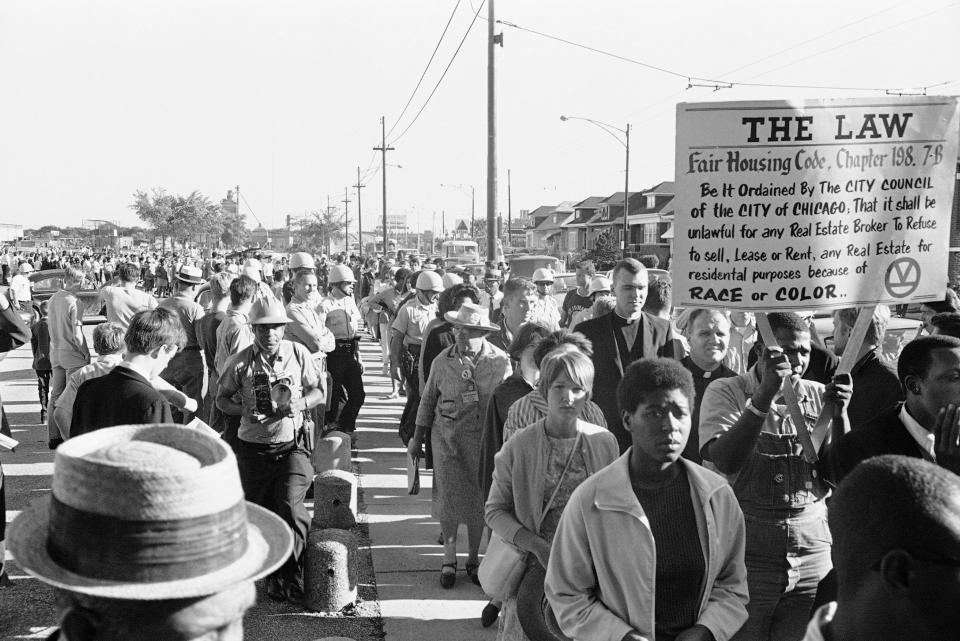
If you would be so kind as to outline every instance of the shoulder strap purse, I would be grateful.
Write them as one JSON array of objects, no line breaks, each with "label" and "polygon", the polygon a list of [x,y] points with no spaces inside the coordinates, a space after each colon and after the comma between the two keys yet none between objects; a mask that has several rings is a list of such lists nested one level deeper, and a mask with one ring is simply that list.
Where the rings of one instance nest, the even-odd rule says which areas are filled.
[{"label": "shoulder strap purse", "polygon": [[[527,568],[528,552],[507,541],[492,531],[486,552],[478,570],[478,575],[483,589],[491,598],[503,600],[511,598],[516,594]],[[559,479],[537,522],[535,534],[539,535],[543,520],[552,506],[579,447],[581,436],[579,430],[574,445]]]}]

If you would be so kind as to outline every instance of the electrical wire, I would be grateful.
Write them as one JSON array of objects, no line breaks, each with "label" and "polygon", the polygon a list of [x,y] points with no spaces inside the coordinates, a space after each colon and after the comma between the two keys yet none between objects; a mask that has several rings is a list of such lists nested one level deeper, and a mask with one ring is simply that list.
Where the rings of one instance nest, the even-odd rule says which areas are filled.
[{"label": "electrical wire", "polygon": [[434,95],[451,67],[467,38],[471,32],[486,1],[483,0],[477,9],[471,22],[439,79],[413,119],[400,134],[389,143],[390,145],[394,144],[404,136],[411,127],[415,124]]},{"label": "electrical wire", "polygon": [[401,112],[387,133],[386,137],[390,136],[396,127],[401,121],[422,83],[435,57],[462,0],[457,0],[454,8],[428,61],[408,100],[404,106]]},{"label": "electrical wire", "polygon": [[[860,37],[803,57],[799,59],[760,73],[751,78],[756,78],[788,67],[853,44],[866,39],[930,16],[946,9],[960,6],[960,2],[953,2],[928,12],[894,24],[882,29],[864,35]],[[792,88],[792,85],[783,85],[743,82],[739,82],[734,84],[745,86],[778,87]],[[930,85],[923,87],[912,87],[908,89],[925,90],[938,85]],[[905,88],[885,88],[880,91],[889,91],[895,89],[907,89]],[[808,88],[823,88],[814,86]]]},{"label": "electrical wire", "polygon": [[[250,206],[242,192],[239,195],[250,212],[261,227],[264,226],[262,222]],[[239,208],[238,211],[239,213]]]},{"label": "electrical wire", "polygon": [[[711,87],[716,90],[738,86],[854,91],[881,91],[901,90],[905,88],[877,87],[861,87],[778,83],[738,82],[714,79],[681,72],[635,59],[526,27],[504,20],[496,20],[499,24],[585,50],[675,77],[687,79],[687,88],[698,87]],[[960,3],[955,2],[891,26],[805,57],[777,68],[760,73],[756,77],[793,65],[813,57],[827,53],[923,18],[948,8],[960,5]],[[911,89],[923,91],[937,85],[930,85],[925,87],[911,87]]]},{"label": "electrical wire", "polygon": [[840,26],[803,41],[794,44],[786,48],[762,57],[749,63],[723,73],[722,76],[729,76],[735,73],[793,50],[816,41],[833,34],[856,25],[909,3],[907,2],[902,2]]}]

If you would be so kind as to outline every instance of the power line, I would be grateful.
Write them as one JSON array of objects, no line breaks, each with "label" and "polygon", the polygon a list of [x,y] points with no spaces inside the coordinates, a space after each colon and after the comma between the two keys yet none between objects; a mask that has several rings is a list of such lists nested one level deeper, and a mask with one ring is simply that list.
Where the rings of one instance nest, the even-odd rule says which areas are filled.
[{"label": "power line", "polygon": [[[754,78],[769,74],[810,59],[856,43],[869,38],[927,17],[946,9],[960,6],[960,2],[953,2],[918,16],[899,22],[880,30],[866,34],[858,38],[851,40],[782,65],[773,69],[762,72],[752,77]],[[739,82],[738,85],[751,86],[757,86],[792,87],[789,85],[771,85],[759,83]],[[925,90],[937,85],[931,85],[924,87],[914,87],[911,89],[918,89]],[[884,88],[879,91],[888,91],[892,89],[903,89],[901,88]],[[822,87],[796,87],[799,88],[824,88]]]},{"label": "power line", "polygon": [[451,67],[477,20],[480,11],[485,4],[485,0],[483,0],[476,11],[472,20],[446,67],[434,87],[417,113],[414,118],[400,134],[389,143],[394,144],[415,124],[434,95]]},{"label": "power line", "polygon": [[[504,20],[497,20],[502,25],[585,50],[672,76],[687,80],[687,88],[706,87],[717,90],[737,86],[746,86],[776,88],[816,89],[856,91],[886,91],[902,88],[880,87],[860,87],[771,83],[735,82],[704,77],[678,71],[625,56],[526,27]],[[841,44],[758,75],[764,75],[810,58],[860,41],[864,39],[928,16],[944,9],[959,5],[960,3],[952,3],[881,30]],[[923,91],[936,85],[930,85],[925,87],[916,87],[910,88]]]},{"label": "power line", "polygon": [[260,226],[263,226],[262,222],[250,206],[245,197],[242,193],[238,193],[240,198],[248,208],[250,212],[257,221]]},{"label": "power line", "polygon": [[882,14],[910,3],[904,2],[900,3],[863,17],[835,28],[803,41],[797,43],[786,48],[762,57],[758,59],[729,71],[723,73],[722,76],[728,76],[760,63],[821,39],[825,37],[861,23]]},{"label": "power line", "polygon": [[431,65],[440,46],[446,34],[460,4],[462,0],[457,0],[454,8],[428,61],[406,104],[390,129],[387,133],[388,138],[390,136],[403,117],[416,94]]}]

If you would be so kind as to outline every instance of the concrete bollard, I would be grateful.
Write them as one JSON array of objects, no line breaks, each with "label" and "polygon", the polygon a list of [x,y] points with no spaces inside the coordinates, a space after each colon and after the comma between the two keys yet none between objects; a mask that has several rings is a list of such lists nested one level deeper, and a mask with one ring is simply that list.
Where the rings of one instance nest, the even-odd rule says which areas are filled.
[{"label": "concrete bollard", "polygon": [[314,512],[311,526],[313,530],[329,528],[348,530],[356,525],[357,501],[357,480],[355,475],[339,470],[328,470],[317,475],[314,481]]},{"label": "concrete bollard", "polygon": [[323,529],[309,532],[307,544],[304,579],[305,605],[312,610],[327,613],[338,612],[347,606],[356,602],[358,577],[357,562],[357,540],[352,532],[339,529]]},{"label": "concrete bollard", "polygon": [[329,470],[338,469],[348,472],[352,472],[352,460],[351,455],[352,439],[350,435],[339,431],[332,431],[315,441],[312,457],[312,463],[315,471],[319,473]]}]

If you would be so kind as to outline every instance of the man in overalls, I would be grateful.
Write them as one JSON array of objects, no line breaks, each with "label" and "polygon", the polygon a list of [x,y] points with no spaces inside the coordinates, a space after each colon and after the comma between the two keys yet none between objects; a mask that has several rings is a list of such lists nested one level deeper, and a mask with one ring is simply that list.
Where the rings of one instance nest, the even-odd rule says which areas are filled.
[{"label": "man in overalls", "polygon": [[[839,410],[819,452],[820,461],[829,461],[829,446],[849,429],[846,408],[853,390],[848,377],[837,377],[827,386],[800,378],[808,365],[811,351],[809,326],[793,313],[772,313],[767,315],[778,345],[765,347],[758,362],[743,375],[716,380],[707,387],[701,407],[699,432],[703,461],[728,477],[742,509],[746,524],[745,558],[749,588],[748,621],[734,637],[735,641],[799,641],[803,637],[819,582],[831,568],[831,535],[827,525],[825,500],[830,490],[824,479],[825,466],[805,460],[797,429],[812,430],[825,403],[832,403]],[[790,380],[798,398],[806,425],[795,426],[781,392],[785,378]]]}]

